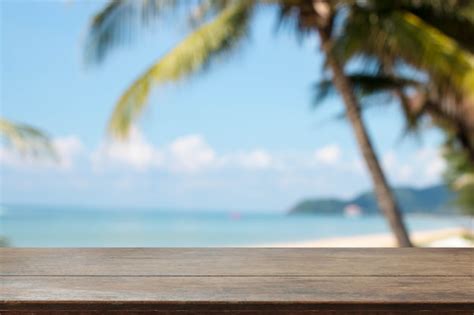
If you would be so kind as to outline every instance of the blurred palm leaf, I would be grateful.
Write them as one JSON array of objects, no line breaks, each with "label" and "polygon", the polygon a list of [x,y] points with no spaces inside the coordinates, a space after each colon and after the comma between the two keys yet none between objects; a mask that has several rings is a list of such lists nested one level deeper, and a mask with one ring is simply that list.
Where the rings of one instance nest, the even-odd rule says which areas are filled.
[{"label": "blurred palm leaf", "polygon": [[[408,125],[411,129],[423,111],[417,111],[417,117],[412,116],[414,100],[418,103],[418,107],[424,109],[434,101],[438,107],[436,115],[459,113],[463,103],[470,107],[474,101],[474,58],[470,50],[472,42],[469,36],[474,26],[474,1],[460,0],[402,0],[397,2],[369,0],[364,1],[338,0],[330,3],[342,13],[344,23],[336,25],[334,51],[341,61],[346,63],[357,56],[375,60],[380,69],[374,74],[355,74],[350,77],[359,95],[366,98],[376,95],[393,96],[394,92],[400,96],[400,103],[406,115]],[[145,106],[152,86],[178,80],[203,69],[214,57],[224,51],[229,51],[245,34],[250,7],[257,3],[277,4],[280,12],[279,22],[294,24],[299,35],[314,31],[315,25],[313,2],[304,0],[143,0],[112,0],[93,20],[87,48],[97,62],[101,60],[109,50],[125,41],[137,26],[148,25],[150,21],[180,7],[191,8],[190,19],[193,25],[200,27],[180,44],[149,68],[122,96],[116,106],[109,124],[109,129],[113,135],[125,137],[132,123],[140,116]],[[424,83],[396,73],[384,74],[385,67],[394,68],[400,61],[428,74],[430,86],[419,87]],[[318,85],[316,98],[317,102],[332,91],[332,84],[327,80]],[[402,93],[403,88],[418,87],[417,98],[409,100]],[[216,13],[220,14],[215,20],[204,25],[200,24]]]},{"label": "blurred palm leaf", "polygon": [[55,151],[48,138],[43,132],[36,128],[23,124],[14,123],[0,117],[0,135],[12,146],[21,153],[36,156],[46,156],[55,158]]},{"label": "blurred palm leaf", "polygon": [[[419,126],[420,121],[428,103],[425,97],[425,91],[426,87],[424,83],[408,77],[399,77],[386,75],[382,73],[375,74],[363,73],[354,73],[347,76],[351,82],[356,94],[360,99],[360,105],[364,108],[370,105],[374,105],[378,106],[391,104],[390,100],[398,97],[405,117],[406,127],[406,132],[416,132]],[[315,85],[313,100],[313,105],[318,105],[330,96],[334,95],[338,92],[330,79],[323,79]],[[413,92],[411,97],[408,97],[405,92],[408,88]],[[386,97],[382,101],[380,97]],[[422,103],[422,96],[424,101]]]},{"label": "blurred palm leaf", "polygon": [[[336,39],[332,50],[342,63],[347,63],[357,57],[361,60],[376,61],[379,65],[379,70],[369,74],[377,76],[380,84],[373,82],[364,82],[363,93],[360,93],[360,78],[351,78],[360,96],[381,94],[372,88],[381,89],[384,95],[384,76],[400,77],[407,75],[406,66],[410,68],[408,73],[421,82],[415,89],[411,88],[410,98],[402,87],[390,87],[391,94],[399,97],[400,104],[405,114],[408,130],[415,131],[420,121],[426,117],[436,126],[458,135],[467,150],[474,151],[474,62],[472,34],[474,33],[474,0],[418,0],[384,1],[368,0],[363,2],[356,1],[348,5],[347,15],[341,28],[335,35]],[[320,88],[319,94],[329,93]]]},{"label": "blurred palm leaf", "polygon": [[417,5],[411,1],[410,5],[406,5],[406,9],[422,19],[427,23],[433,26],[451,38],[456,40],[463,48],[468,50],[472,53],[474,53],[474,42],[472,39],[472,34],[474,34],[474,1],[470,0],[452,0],[448,1],[444,0],[432,0],[430,1],[423,1]]},{"label": "blurred palm leaf", "polygon": [[216,57],[235,48],[247,32],[249,21],[253,6],[253,1],[241,1],[226,7],[213,21],[204,24],[192,33],[173,49],[153,65],[131,85],[118,101],[109,123],[109,129],[112,134],[119,137],[125,137],[134,121],[140,116],[146,104],[151,89],[153,85],[176,81],[204,69]]},{"label": "blurred palm leaf", "polygon": [[197,26],[211,14],[218,12],[228,5],[233,0],[111,0],[100,12],[93,17],[86,42],[85,58],[88,63],[97,63],[102,62],[110,51],[121,45],[130,43],[134,38],[138,29],[149,26],[158,19],[165,16],[169,13],[178,11],[181,9],[191,9],[189,19],[193,26]]},{"label": "blurred palm leaf", "polygon": [[378,14],[372,10],[355,6],[351,12],[343,31],[336,41],[334,48],[335,53],[341,60],[346,62],[357,56],[376,56],[383,64],[392,65],[401,60],[418,69],[428,72],[432,79],[436,81],[439,86],[447,86],[461,93],[472,94],[472,86],[474,86],[474,56],[461,46],[453,39],[409,11],[399,10],[391,10]]},{"label": "blurred palm leaf", "polygon": [[454,135],[451,134],[448,138],[444,146],[443,154],[447,163],[447,168],[444,175],[446,181],[451,188],[457,192],[456,204],[467,214],[474,215],[474,164],[470,160],[468,155],[455,139]]},{"label": "blurred palm leaf", "polygon": [[[377,94],[387,93],[396,89],[404,89],[410,87],[417,87],[422,85],[422,82],[406,77],[398,77],[381,74],[354,73],[347,75],[351,82],[356,93],[361,97],[371,97]],[[315,87],[314,104],[317,105],[329,96],[337,93],[337,91],[330,79],[324,79],[317,83]]]},{"label": "blurred palm leaf", "polygon": [[164,11],[177,7],[182,0],[145,0],[141,1],[127,0],[111,0],[104,9],[93,17],[86,42],[86,61],[91,62],[101,62],[109,52],[111,50],[124,43],[130,42],[133,38],[132,35],[138,27],[148,25],[152,18],[156,17]]}]

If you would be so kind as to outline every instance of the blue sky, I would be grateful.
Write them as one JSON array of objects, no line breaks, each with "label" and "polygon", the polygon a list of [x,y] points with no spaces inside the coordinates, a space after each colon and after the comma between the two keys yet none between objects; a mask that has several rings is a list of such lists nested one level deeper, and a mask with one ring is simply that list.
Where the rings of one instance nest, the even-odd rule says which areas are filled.
[{"label": "blue sky", "polygon": [[[34,125],[49,131],[62,161],[54,165],[46,161],[33,161],[19,157],[6,146],[0,150],[1,176],[1,202],[6,203],[94,205],[103,206],[146,206],[176,208],[283,210],[307,196],[335,196],[348,197],[371,187],[348,124],[343,120],[333,118],[343,110],[340,99],[332,98],[315,109],[311,107],[312,85],[320,79],[322,58],[319,52],[317,39],[312,37],[299,44],[290,30],[275,31],[275,11],[257,12],[252,34],[240,51],[214,64],[209,71],[176,85],[157,88],[150,101],[150,106],[126,143],[120,143],[106,138],[105,127],[115,102],[127,86],[152,63],[183,38],[187,31],[185,23],[160,22],[151,29],[139,34],[134,44],[115,50],[102,65],[87,68],[82,59],[84,40],[90,18],[104,3],[100,1],[21,1],[5,0],[0,2],[1,14],[1,71],[0,84],[1,116]],[[443,165],[438,149],[442,136],[434,130],[426,131],[420,139],[402,138],[403,122],[396,106],[380,106],[365,113],[368,126],[391,182],[398,185],[422,186],[440,182]]]}]

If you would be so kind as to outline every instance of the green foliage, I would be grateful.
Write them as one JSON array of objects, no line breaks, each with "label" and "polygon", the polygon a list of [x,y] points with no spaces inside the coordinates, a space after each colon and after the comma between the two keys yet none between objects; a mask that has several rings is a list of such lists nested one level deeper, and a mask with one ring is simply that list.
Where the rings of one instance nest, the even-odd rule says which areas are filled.
[{"label": "green foliage", "polygon": [[445,173],[445,179],[452,189],[457,193],[456,203],[466,214],[474,215],[474,165],[470,163],[468,155],[452,136],[450,137],[445,145],[444,156],[447,163],[447,169]]},{"label": "green foliage", "polygon": [[35,156],[42,156],[55,157],[55,152],[47,136],[40,130],[30,126],[29,125],[14,123],[0,117],[0,135],[11,145],[17,150],[24,154],[27,154]]},{"label": "green foliage", "polygon": [[[396,77],[383,74],[359,73],[355,73],[347,75],[350,80],[357,95],[362,98],[367,97],[371,97],[378,94],[383,94],[397,89],[416,88],[423,85],[423,83],[408,77]],[[316,84],[315,89],[314,101],[316,105],[326,99],[328,96],[336,94],[337,92],[331,80],[329,79],[324,79]]]},{"label": "green foliage", "polygon": [[[369,0],[362,2],[347,2],[347,15],[339,31],[335,32],[334,54],[345,64],[356,58],[365,62],[363,72],[350,75],[356,89],[362,97],[361,101],[363,105],[371,104],[369,96],[380,96],[397,97],[406,119],[406,132],[418,132],[422,122],[430,121],[434,125],[451,132],[458,129],[460,123],[469,124],[461,121],[474,114],[474,57],[472,53],[474,30],[474,1],[455,0],[447,1],[426,1],[422,0],[382,1]],[[419,82],[414,84],[407,82],[392,82],[411,78]],[[323,84],[318,86],[319,95],[325,96]],[[381,101],[378,97],[379,104],[388,104],[387,99]],[[366,64],[377,64],[372,70]]]},{"label": "green foliage", "polygon": [[474,1],[470,0],[433,0],[431,1],[424,1],[417,5],[410,5],[409,10],[429,24],[435,27],[448,36],[456,40],[463,48],[468,50],[472,53],[474,53],[474,42],[472,39],[472,34],[474,34]]},{"label": "green foliage", "polygon": [[[417,130],[425,117],[444,131],[448,138],[445,157],[448,163],[447,183],[458,192],[457,205],[472,214],[474,206],[473,164],[468,155],[468,148],[459,144],[460,140],[454,138],[463,130],[464,143],[468,143],[474,136],[468,128],[474,128],[469,121],[469,116],[474,114],[474,40],[474,1],[419,1],[405,0],[397,2],[369,1],[352,3],[342,28],[337,34],[333,49],[340,60],[345,63],[358,57],[369,62],[377,61],[378,65],[372,72],[352,73],[350,77],[358,94],[362,97],[362,104],[368,104],[367,97],[382,94],[398,97],[405,114],[408,130]],[[407,72],[399,71],[400,64],[409,66],[425,75],[417,77],[416,82],[406,82],[399,78],[407,78]],[[317,97],[326,97],[333,88],[327,80],[317,85]]]},{"label": "green foliage", "polygon": [[472,93],[472,86],[474,86],[474,56],[466,50],[454,39],[448,36],[439,29],[428,23],[407,8],[393,8],[381,10],[355,5],[351,9],[342,31],[338,34],[334,46],[334,52],[342,61],[346,62],[355,57],[360,56],[377,58],[382,65],[389,66],[393,65],[400,60],[412,66],[429,74],[431,80],[437,82],[438,86],[454,90],[457,94]]},{"label": "green foliage", "polygon": [[[383,1],[368,0],[364,1],[346,2],[346,15],[339,30],[335,32],[334,53],[342,63],[347,63],[357,58],[367,64],[374,63],[378,65],[372,69],[365,67],[363,71],[352,73],[350,77],[365,107],[368,103],[368,96],[384,95],[397,97],[405,115],[407,123],[407,131],[419,131],[422,122],[428,121],[442,129],[447,135],[454,134],[464,146],[451,151],[451,160],[456,155],[467,164],[472,163],[472,159],[468,160],[469,144],[473,146],[474,136],[472,118],[474,114],[474,40],[474,0],[427,1],[421,0]],[[332,89],[329,81],[317,85],[317,97],[326,97]],[[472,195],[472,186],[468,187],[460,191],[461,199],[468,201]],[[467,170],[459,169],[457,175],[462,177]],[[418,82],[403,82],[411,76]]]}]

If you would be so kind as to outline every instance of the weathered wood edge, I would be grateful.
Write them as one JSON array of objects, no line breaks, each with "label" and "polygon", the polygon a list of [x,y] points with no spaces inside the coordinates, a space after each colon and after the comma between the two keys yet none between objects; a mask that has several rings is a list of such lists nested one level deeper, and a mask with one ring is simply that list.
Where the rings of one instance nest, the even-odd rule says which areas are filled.
[{"label": "weathered wood edge", "polygon": [[[12,314],[33,313],[50,314],[50,312],[61,313],[101,314],[103,312],[135,312],[173,314],[218,314],[222,312],[230,314],[317,314],[336,311],[338,315],[360,311],[359,315],[368,312],[388,312],[392,314],[410,314],[414,312],[427,312],[431,314],[474,314],[474,295],[471,301],[470,297],[454,301],[417,301],[413,302],[407,301],[390,301],[386,303],[379,301],[372,302],[368,301],[323,301],[265,301],[265,299],[253,301],[219,301],[203,299],[198,301],[185,301],[163,300],[159,301],[147,300],[101,300],[86,299],[82,300],[30,300],[0,299],[0,314]],[[464,263],[465,271],[470,275],[462,278],[474,281],[474,259],[472,268]],[[375,275],[369,276],[354,275],[354,278],[387,278],[397,277],[401,275]],[[234,275],[227,275],[228,278],[243,278],[247,276],[238,273]],[[460,277],[452,274],[443,277],[454,279]],[[474,254],[474,250],[464,251],[470,257]],[[293,275],[293,278],[306,277],[311,275]],[[23,277],[27,278],[32,275],[17,275],[13,277]],[[263,275],[277,278],[283,275]],[[4,284],[0,284],[0,289],[5,288]],[[428,275],[421,275],[417,277],[423,278]],[[181,277],[189,278],[190,274]],[[203,278],[210,275],[199,275]],[[146,278],[151,275],[142,275]],[[325,276],[329,278],[338,276]],[[411,275],[416,279],[416,275]],[[443,267],[443,271],[447,270]]]},{"label": "weathered wood edge", "polygon": [[464,311],[474,312],[474,301],[470,303],[362,303],[315,303],[303,302],[299,303],[271,302],[208,302],[204,301],[196,302],[184,302],[180,301],[172,302],[151,302],[133,301],[121,302],[117,301],[104,303],[99,301],[87,301],[78,303],[77,301],[54,303],[56,302],[34,301],[22,302],[0,301],[0,311],[72,311],[76,310],[87,311],[197,311],[201,312],[208,311],[257,311],[262,310],[269,311],[273,310],[284,311],[356,311],[360,310],[369,311]]}]

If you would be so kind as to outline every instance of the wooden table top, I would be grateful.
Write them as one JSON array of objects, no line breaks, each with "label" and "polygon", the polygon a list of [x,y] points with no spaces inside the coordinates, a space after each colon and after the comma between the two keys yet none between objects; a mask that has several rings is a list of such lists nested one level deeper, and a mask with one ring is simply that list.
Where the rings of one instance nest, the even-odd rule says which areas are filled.
[{"label": "wooden table top", "polygon": [[78,311],[101,312],[105,310],[147,312],[220,314],[224,309],[230,313],[291,314],[321,314],[334,311],[363,313],[385,311],[405,313],[412,311],[428,310],[456,314],[474,314],[474,249],[330,249],[226,248],[164,249],[123,248],[68,249],[0,249],[0,312],[45,311]]}]

